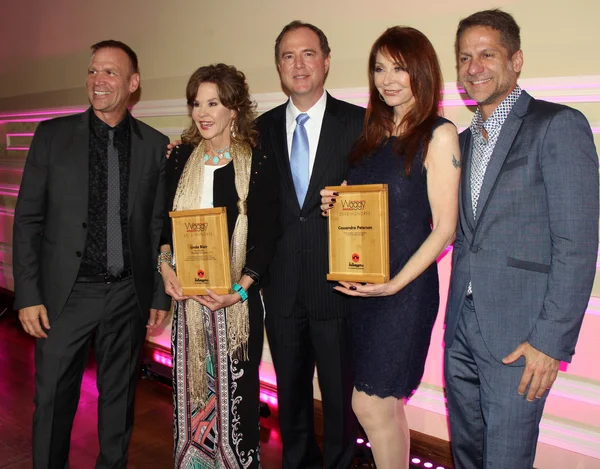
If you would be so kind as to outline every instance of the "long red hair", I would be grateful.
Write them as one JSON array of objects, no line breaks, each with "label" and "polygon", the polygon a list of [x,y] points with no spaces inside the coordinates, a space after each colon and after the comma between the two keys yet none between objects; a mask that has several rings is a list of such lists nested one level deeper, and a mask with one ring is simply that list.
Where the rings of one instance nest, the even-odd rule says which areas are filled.
[{"label": "long red hair", "polygon": [[442,82],[442,75],[437,55],[431,43],[423,33],[411,27],[394,26],[388,29],[376,40],[371,50],[368,64],[370,97],[366,113],[364,129],[350,154],[350,164],[356,164],[373,153],[383,142],[393,135],[395,130],[393,109],[382,100],[374,82],[374,73],[377,53],[380,52],[407,70],[413,95],[415,99],[414,104],[406,113],[399,125],[403,130],[394,143],[394,152],[399,155],[404,155],[404,170],[409,176],[412,163],[423,145],[423,155],[426,155],[435,122],[440,114],[440,106]]}]

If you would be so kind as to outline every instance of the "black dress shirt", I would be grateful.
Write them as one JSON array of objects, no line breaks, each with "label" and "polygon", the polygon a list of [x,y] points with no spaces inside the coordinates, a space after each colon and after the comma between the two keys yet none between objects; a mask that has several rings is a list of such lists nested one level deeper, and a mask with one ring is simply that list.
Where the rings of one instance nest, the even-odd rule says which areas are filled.
[{"label": "black dress shirt", "polygon": [[115,129],[114,143],[117,149],[119,158],[120,200],[120,212],[124,269],[128,269],[131,266],[127,224],[128,196],[130,161],[130,118],[128,112],[122,121],[113,128],[101,120],[92,111],[90,119],[89,160],[89,186],[87,231],[86,244],[79,272],[79,276],[87,276],[107,272],[107,204],[108,174],[107,151],[109,139],[108,134],[110,129]]}]

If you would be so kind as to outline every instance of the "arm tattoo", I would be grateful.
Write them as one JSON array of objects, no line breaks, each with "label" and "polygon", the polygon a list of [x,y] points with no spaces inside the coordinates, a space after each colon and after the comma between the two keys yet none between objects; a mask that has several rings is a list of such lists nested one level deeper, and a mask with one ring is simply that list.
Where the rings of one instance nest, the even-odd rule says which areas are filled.
[{"label": "arm tattoo", "polygon": [[453,166],[458,169],[459,168],[461,167],[461,161],[456,159],[455,155],[453,153],[452,162]]}]

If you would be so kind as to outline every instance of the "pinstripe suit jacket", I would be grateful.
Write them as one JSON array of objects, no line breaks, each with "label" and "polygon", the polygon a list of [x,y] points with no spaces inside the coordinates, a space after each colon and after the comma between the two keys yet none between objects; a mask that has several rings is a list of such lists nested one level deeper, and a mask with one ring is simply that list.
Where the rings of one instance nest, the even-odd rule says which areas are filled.
[{"label": "pinstripe suit jacket", "polygon": [[[453,255],[453,269],[447,308],[446,347],[452,344],[469,282],[472,281],[473,299],[481,333],[488,349],[496,359],[501,360],[524,341],[553,358],[566,361],[571,360],[594,280],[598,243],[598,158],[589,124],[580,112],[565,106],[538,100],[523,92],[504,123],[485,175],[478,202],[478,220],[473,219],[469,176],[471,171],[472,134],[468,128],[460,136],[463,165],[459,204],[460,215]],[[523,357],[516,363],[523,364]]]},{"label": "pinstripe suit jacket", "polygon": [[267,313],[289,316],[297,300],[308,312],[313,319],[330,319],[345,316],[347,308],[347,299],[333,290],[334,283],[325,281],[328,269],[327,224],[320,210],[320,190],[328,185],[339,185],[345,178],[349,151],[363,129],[365,109],[336,99],[328,95],[318,146],[307,194],[303,208],[299,207],[292,178],[289,160],[286,127],[286,103],[260,116],[258,120],[261,148],[265,154],[276,159],[280,174],[281,223],[283,232],[278,243],[274,259],[271,265],[271,283],[263,290]]}]

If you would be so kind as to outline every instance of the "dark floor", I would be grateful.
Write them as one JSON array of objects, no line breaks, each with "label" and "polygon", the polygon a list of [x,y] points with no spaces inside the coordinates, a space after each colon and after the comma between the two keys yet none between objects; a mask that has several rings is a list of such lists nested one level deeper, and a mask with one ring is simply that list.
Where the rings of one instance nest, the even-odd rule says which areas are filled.
[{"label": "dark floor", "polygon": [[[34,340],[23,332],[14,313],[7,311],[0,319],[0,469],[28,469],[32,467],[30,438],[33,409],[33,350]],[[159,380],[146,378],[141,380],[136,396],[135,425],[129,452],[129,469],[172,468],[172,401],[171,388]],[[90,363],[84,375],[79,407],[74,425],[70,459],[71,469],[93,469],[98,449],[96,425],[96,402],[97,396],[94,364]],[[261,419],[261,458],[264,469],[281,468],[281,443],[276,416]],[[366,447],[357,444],[357,456],[354,467],[372,467],[368,457],[361,458]],[[433,460],[421,457],[421,461],[410,468],[439,467]],[[424,449],[420,448],[422,453],[436,454]],[[433,466],[425,465],[425,461],[431,461]],[[0,303],[0,313],[5,308]]]}]

